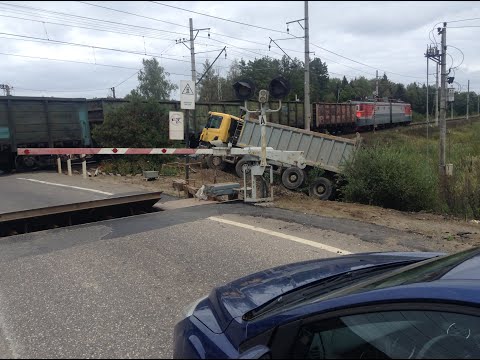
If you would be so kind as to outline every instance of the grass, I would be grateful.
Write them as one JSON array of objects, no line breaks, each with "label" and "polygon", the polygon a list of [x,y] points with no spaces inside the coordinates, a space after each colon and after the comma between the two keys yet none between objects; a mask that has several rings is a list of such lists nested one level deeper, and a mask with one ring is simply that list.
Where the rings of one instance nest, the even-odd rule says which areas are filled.
[{"label": "grass", "polygon": [[427,128],[409,128],[371,134],[364,139],[364,147],[356,157],[356,162],[348,165],[345,175],[348,182],[341,190],[344,200],[376,205],[403,210],[416,211],[423,210],[449,214],[466,218],[480,218],[480,123],[462,124],[448,124],[446,148],[447,162],[453,164],[453,175],[442,181],[439,176],[439,130],[435,127]]}]

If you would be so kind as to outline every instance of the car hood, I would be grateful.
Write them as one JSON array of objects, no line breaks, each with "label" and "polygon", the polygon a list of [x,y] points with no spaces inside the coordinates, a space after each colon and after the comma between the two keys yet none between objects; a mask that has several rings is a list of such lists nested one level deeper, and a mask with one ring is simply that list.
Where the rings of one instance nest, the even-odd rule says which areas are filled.
[{"label": "car hood", "polygon": [[239,279],[220,287],[215,288],[207,299],[201,302],[193,314],[195,316],[214,332],[224,331],[233,318],[239,317],[281,295],[294,289],[329,277],[347,272],[370,267],[407,261],[419,261],[437,256],[444,255],[443,253],[411,252],[394,252],[392,253],[365,253],[294,263],[269,269],[255,273]]}]

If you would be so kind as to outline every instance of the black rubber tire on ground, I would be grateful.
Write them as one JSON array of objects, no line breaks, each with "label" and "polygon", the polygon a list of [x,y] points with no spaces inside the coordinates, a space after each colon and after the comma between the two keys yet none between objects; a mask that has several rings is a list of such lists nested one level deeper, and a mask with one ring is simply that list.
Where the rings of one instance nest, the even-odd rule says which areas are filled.
[{"label": "black rubber tire on ground", "polygon": [[328,200],[332,197],[334,188],[333,184],[329,179],[322,177],[316,179],[313,182],[309,187],[309,196],[319,198],[317,199],[324,200]]},{"label": "black rubber tire on ground", "polygon": [[243,171],[242,169],[243,165],[250,163],[245,159],[243,158],[236,163],[235,168],[236,175],[240,178],[243,178]]},{"label": "black rubber tire on ground", "polygon": [[303,170],[299,168],[295,167],[289,167],[283,172],[282,177],[282,183],[285,188],[292,190],[299,188],[304,182],[305,178],[305,174]]},{"label": "black rubber tire on ground", "polygon": [[225,169],[226,165],[225,161],[222,160],[222,158],[223,157],[210,155],[210,156],[207,157],[207,165],[210,169],[214,169],[219,170],[221,171]]}]

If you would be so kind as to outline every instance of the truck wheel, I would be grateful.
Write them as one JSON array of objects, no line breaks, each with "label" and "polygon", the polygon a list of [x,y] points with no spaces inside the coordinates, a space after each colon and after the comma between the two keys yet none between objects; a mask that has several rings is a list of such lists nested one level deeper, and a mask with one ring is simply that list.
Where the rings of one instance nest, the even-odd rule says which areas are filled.
[{"label": "truck wheel", "polygon": [[222,171],[225,167],[226,165],[225,161],[223,161],[222,157],[218,156],[214,156],[212,155],[207,157],[207,164],[210,169],[214,169]]},{"label": "truck wheel", "polygon": [[305,174],[303,170],[299,168],[295,167],[289,167],[283,172],[282,177],[282,184],[288,189],[292,190],[296,189],[302,185],[305,179]]},{"label": "truck wheel", "polygon": [[315,197],[321,200],[326,200],[330,199],[333,193],[333,186],[332,182],[328,179],[323,177],[319,177],[321,178],[318,178],[310,185],[309,190],[309,196]]},{"label": "truck wheel", "polygon": [[243,158],[239,160],[235,166],[235,171],[238,177],[243,178],[243,169],[242,171],[243,165],[250,163],[249,162],[249,161]]}]

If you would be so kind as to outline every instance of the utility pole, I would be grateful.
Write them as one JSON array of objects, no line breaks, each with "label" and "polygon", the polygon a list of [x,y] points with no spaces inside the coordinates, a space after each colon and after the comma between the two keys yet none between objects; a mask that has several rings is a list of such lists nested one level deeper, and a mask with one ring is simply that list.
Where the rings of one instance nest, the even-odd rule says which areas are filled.
[{"label": "utility pole", "polygon": [[375,96],[377,97],[379,96],[378,83],[378,70],[376,70],[376,87]]},{"label": "utility pole", "polygon": [[439,32],[441,32],[441,82],[440,105],[440,117],[439,121],[440,139],[440,162],[439,167],[440,173],[442,177],[446,175],[446,90],[446,79],[447,75],[446,66],[446,52],[447,48],[446,43],[446,29],[447,23],[444,21],[442,30],[439,27]]},{"label": "utility pole", "polygon": [[308,1],[304,1],[305,15],[305,65],[305,97],[304,102],[305,124],[305,130],[310,130],[311,124],[310,96],[310,77],[309,64],[310,60],[309,53],[309,29],[308,6]]},{"label": "utility pole", "polygon": [[467,86],[467,100],[466,117],[467,122],[469,119],[469,85],[470,81],[468,79]]},{"label": "utility pole", "polygon": [[[429,59],[427,55],[428,53],[428,45],[427,47],[426,55],[427,61],[427,80],[426,99],[426,112],[427,130],[427,139],[428,137],[429,117]],[[377,75],[378,77],[378,73],[377,71]]]},{"label": "utility pole", "polygon": [[111,89],[113,98],[115,99],[116,97],[115,91],[115,87],[112,87]]},{"label": "utility pole", "polygon": [[477,115],[480,115],[480,95],[477,95]]},{"label": "utility pole", "polygon": [[436,77],[435,104],[435,126],[438,126],[439,122],[439,65],[437,62],[436,67]]},{"label": "utility pole", "polygon": [[[190,39],[188,40],[184,38],[176,41],[177,44],[181,43],[190,50],[191,58],[191,63],[192,81],[196,84],[195,52],[194,45],[194,41],[196,37],[201,30],[210,30],[210,28],[198,29],[193,29],[193,19],[189,17]],[[186,110],[187,114],[185,143],[187,148],[191,147],[190,146],[189,135],[190,137],[190,122],[194,123],[195,114],[195,110]],[[186,155],[185,168],[185,178],[188,182],[189,178],[189,157],[190,156]],[[184,44],[188,41],[190,42],[190,47]],[[195,88],[195,97],[197,96],[197,92]],[[211,33],[208,33],[209,38]],[[195,30],[196,32],[195,37],[194,34]]]}]

